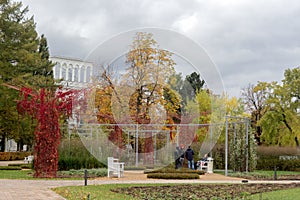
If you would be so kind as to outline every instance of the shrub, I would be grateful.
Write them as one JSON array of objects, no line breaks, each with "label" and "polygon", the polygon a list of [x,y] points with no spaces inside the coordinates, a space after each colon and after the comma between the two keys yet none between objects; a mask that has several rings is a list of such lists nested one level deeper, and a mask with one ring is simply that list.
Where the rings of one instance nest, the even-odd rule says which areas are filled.
[{"label": "shrub", "polygon": [[33,169],[33,165],[31,164],[22,164],[20,165],[21,169]]},{"label": "shrub", "polygon": [[225,145],[223,144],[216,144],[213,149],[212,152],[213,155],[212,156],[214,160],[214,168],[217,169],[224,169],[225,163]]},{"label": "shrub", "polygon": [[59,166],[59,170],[82,169],[101,168],[105,168],[105,165],[99,161],[92,155],[89,152],[82,143],[80,139],[81,138],[71,138],[73,139],[61,141],[61,144],[59,148],[59,160],[58,164]]},{"label": "shrub", "polygon": [[195,173],[149,173],[151,174],[147,174],[147,178],[166,179],[199,179],[199,175]]},{"label": "shrub", "polygon": [[23,164],[11,163],[7,165],[10,166],[19,166],[19,167]]},{"label": "shrub", "polygon": [[164,168],[152,170],[145,170],[144,173],[147,174],[147,178],[166,179],[199,179],[199,175],[203,175],[205,172],[201,170],[191,170],[186,168],[176,169],[168,167],[166,167]]},{"label": "shrub", "polygon": [[22,160],[27,156],[31,155],[33,153],[29,152],[0,152],[0,161],[9,161],[18,160]]},{"label": "shrub", "polygon": [[124,169],[127,170],[145,170],[146,168],[141,166],[135,167],[137,166],[126,166],[125,164]]},{"label": "shrub", "polygon": [[0,166],[0,170],[21,170],[21,167],[19,166]]},{"label": "shrub", "polygon": [[300,154],[296,148],[288,147],[268,146],[259,146],[257,152],[258,156],[257,167],[258,170],[274,170],[275,165],[277,170],[290,171],[299,171],[300,167],[300,159],[288,159],[282,159],[279,157],[286,156],[290,156],[293,158],[293,156],[295,156],[295,158]]},{"label": "shrub", "polygon": [[258,157],[262,158],[267,157],[271,157],[288,156],[299,155],[299,150],[294,147],[288,147],[270,146],[258,146],[257,151],[257,153]]},{"label": "shrub", "polygon": [[13,164],[8,164],[8,166],[20,167],[22,169],[31,169],[34,167],[30,164],[21,164],[11,163]]},{"label": "shrub", "polygon": [[[59,170],[58,175],[62,177],[66,176],[79,177],[83,177],[84,175],[85,169],[75,170],[76,169],[71,169],[68,171],[60,171]],[[87,169],[88,175],[88,177],[103,177],[107,176],[107,169],[105,168],[101,168],[97,169]]]},{"label": "shrub", "polygon": [[194,174],[201,175],[205,174],[205,172],[201,170],[192,170],[184,168],[179,169],[167,168],[161,168],[163,169],[151,170],[145,170],[144,173],[147,174],[161,173],[165,173],[182,174]]}]

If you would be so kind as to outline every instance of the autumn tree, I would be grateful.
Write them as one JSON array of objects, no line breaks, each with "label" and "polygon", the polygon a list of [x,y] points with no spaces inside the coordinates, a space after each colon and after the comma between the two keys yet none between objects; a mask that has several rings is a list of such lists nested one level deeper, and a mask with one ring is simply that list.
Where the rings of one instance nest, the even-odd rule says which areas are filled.
[{"label": "autumn tree", "polygon": [[[188,101],[186,108],[187,112],[192,116],[196,116],[192,123],[202,124],[197,133],[197,137],[199,142],[203,142],[209,130],[209,126],[212,124],[220,124],[225,123],[225,116],[232,116],[241,117],[245,116],[244,112],[244,108],[242,102],[242,100],[235,97],[230,98],[226,95],[215,95],[212,91],[208,90],[204,90],[202,89],[196,93],[195,99]],[[218,130],[214,129],[215,138],[218,138],[222,131],[225,131],[222,129]],[[223,115],[220,114],[223,113]]]},{"label": "autumn tree", "polygon": [[267,110],[267,100],[269,92],[268,83],[264,82],[258,82],[258,84],[256,85],[250,84],[245,88],[242,91],[242,97],[245,104],[245,110],[251,114],[251,125],[253,129],[254,131],[255,129],[255,138],[259,145],[261,142],[260,137],[262,133],[262,129],[258,123]]},{"label": "autumn tree", "polygon": [[[108,66],[102,73],[100,79],[101,86],[97,91],[97,105],[99,105],[98,120],[104,122],[130,124],[166,124],[171,124],[178,123],[180,119],[181,98],[176,91],[172,90],[169,86],[168,81],[171,75],[174,74],[174,67],[175,63],[172,58],[172,54],[166,50],[161,49],[153,37],[152,33],[138,32],[135,36],[129,51],[126,55],[126,60],[123,67],[124,71],[119,75],[115,76],[114,71],[112,66]],[[152,133],[147,132],[146,141],[140,141],[139,146],[144,145],[144,149],[139,148],[141,152],[152,154],[153,152]],[[121,130],[115,130],[110,137],[117,141],[121,136]]]}]

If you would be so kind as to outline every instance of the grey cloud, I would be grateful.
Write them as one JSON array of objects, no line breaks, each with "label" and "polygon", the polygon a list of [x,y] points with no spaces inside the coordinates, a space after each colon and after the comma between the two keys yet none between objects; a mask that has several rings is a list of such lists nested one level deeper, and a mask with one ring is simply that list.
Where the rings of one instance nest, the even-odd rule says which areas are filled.
[{"label": "grey cloud", "polygon": [[158,27],[175,30],[183,33],[194,40],[205,48],[218,67],[222,75],[225,86],[231,94],[240,94],[236,90],[245,86],[250,82],[265,81],[281,79],[285,69],[299,65],[300,41],[299,37],[300,27],[300,3],[296,0],[285,1],[281,0],[254,1],[246,0],[237,1],[231,0],[226,1],[216,0],[209,1],[199,0],[188,1],[174,0],[145,0],[141,1],[131,0],[119,1],[115,0],[105,1],[96,1],[92,0],[82,1],[77,0],[73,1],[55,0],[50,1],[42,0],[23,0],[23,5],[29,5],[30,12],[34,14],[39,33],[44,33],[48,39],[52,54],[80,58],[84,58],[88,52],[106,39],[121,32],[141,27]]}]

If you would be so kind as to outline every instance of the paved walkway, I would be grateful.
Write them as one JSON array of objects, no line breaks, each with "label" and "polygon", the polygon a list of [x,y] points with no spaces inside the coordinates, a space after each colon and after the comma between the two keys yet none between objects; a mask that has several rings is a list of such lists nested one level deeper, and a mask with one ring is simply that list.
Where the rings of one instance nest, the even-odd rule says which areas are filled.
[{"label": "paved walkway", "polygon": [[14,161],[0,161],[0,166],[8,166],[8,164],[24,164],[24,161],[22,160],[18,160]]},{"label": "paved walkway", "polygon": [[[47,199],[52,200],[62,200],[64,199],[50,189],[54,187],[69,186],[77,186],[84,185],[84,180],[22,180],[4,179],[0,179],[0,200],[29,200],[43,200]],[[95,180],[88,180],[88,185],[110,184],[114,184],[129,183],[129,184],[136,183],[182,183],[241,183],[241,179],[231,179],[227,177],[219,179],[215,179],[215,176],[212,180],[208,178],[201,178],[197,180],[160,180],[156,179],[138,180],[130,180],[125,178],[106,178]],[[300,181],[249,181],[249,183],[290,183],[295,182],[300,183]],[[214,176],[210,174],[211,178]]]}]

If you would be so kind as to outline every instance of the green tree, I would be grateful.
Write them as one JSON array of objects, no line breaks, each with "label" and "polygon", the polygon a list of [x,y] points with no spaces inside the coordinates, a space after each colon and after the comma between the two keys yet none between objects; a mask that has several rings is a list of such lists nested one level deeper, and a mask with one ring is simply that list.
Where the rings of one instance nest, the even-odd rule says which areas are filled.
[{"label": "green tree", "polygon": [[52,87],[54,83],[51,70],[52,70],[52,64],[48,61],[47,50],[47,43],[45,37],[38,38],[33,17],[27,18],[28,9],[27,7],[23,8],[22,3],[9,0],[1,0],[0,3],[0,123],[1,150],[3,151],[6,138],[15,140],[22,143],[22,138],[26,138],[26,142],[34,137],[27,136],[23,137],[23,135],[30,134],[27,132],[32,130],[32,120],[26,119],[19,120],[18,114],[16,108],[16,102],[19,98],[18,91],[8,88],[3,84],[15,85],[21,87],[33,87],[38,90],[41,87]]},{"label": "green tree", "polygon": [[185,111],[186,111],[185,107],[186,107],[189,100],[193,100],[196,96],[199,91],[204,88],[205,82],[205,81],[201,79],[200,74],[199,74],[195,72],[190,73],[192,74],[186,76],[184,80],[183,81],[182,74],[183,73],[174,74],[169,78],[169,82],[168,82],[171,88],[172,89],[176,91],[180,94],[182,101],[182,110]]},{"label": "green tree", "polygon": [[285,77],[281,84],[275,83],[277,82],[269,83],[267,86],[269,92],[268,95],[266,112],[259,122],[262,128],[262,136],[264,143],[268,144],[281,145],[292,145],[299,146],[300,127],[299,108],[299,84],[300,71],[299,67],[294,69],[287,69],[284,74]]},{"label": "green tree", "polygon": [[[216,95],[211,91],[202,89],[196,93],[196,97],[192,100],[188,100],[186,108],[187,112],[194,116],[198,117],[194,119],[194,123],[198,123],[202,124],[198,128],[196,137],[197,141],[201,144],[200,155],[201,156],[211,151],[213,146],[217,142],[223,145],[225,142],[225,114],[232,117],[227,118],[230,129],[229,133],[230,155],[229,155],[231,166],[234,170],[243,171],[246,169],[246,158],[249,157],[248,164],[249,170],[254,170],[256,163],[256,146],[254,138],[254,134],[252,134],[251,130],[247,128],[246,118],[248,117],[244,110],[244,106],[242,100],[235,97],[230,98],[226,95]],[[246,130],[248,130],[248,143],[246,143]],[[219,114],[223,112],[223,116]]]},{"label": "green tree", "polygon": [[202,89],[205,83],[205,82],[203,79],[202,81],[199,73],[194,72],[189,75],[187,75],[185,79],[183,88],[181,93],[183,94],[181,95],[185,95],[185,99],[190,98],[188,99],[193,99],[196,95],[199,90]]},{"label": "green tree", "polygon": [[291,69],[287,69],[284,74],[285,79],[281,82],[283,82],[283,87],[288,90],[289,97],[291,98],[291,108],[294,112],[298,112],[300,107],[300,67],[296,67],[298,68]]}]

